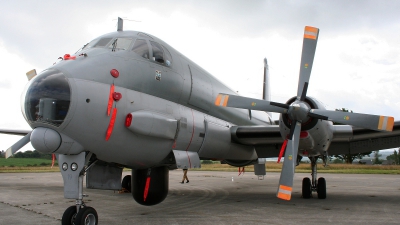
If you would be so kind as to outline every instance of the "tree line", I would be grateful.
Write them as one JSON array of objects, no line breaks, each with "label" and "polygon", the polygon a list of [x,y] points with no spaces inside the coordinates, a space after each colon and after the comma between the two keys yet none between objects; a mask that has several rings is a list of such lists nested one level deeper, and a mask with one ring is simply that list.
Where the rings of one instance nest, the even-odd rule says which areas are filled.
[{"label": "tree line", "polygon": [[[32,150],[30,150],[23,152],[19,152],[13,155],[12,157],[15,158],[37,158],[48,159],[52,159],[52,154],[47,154],[41,153],[35,150],[31,151]],[[3,149],[1,152],[2,157],[5,157],[5,152]]]}]

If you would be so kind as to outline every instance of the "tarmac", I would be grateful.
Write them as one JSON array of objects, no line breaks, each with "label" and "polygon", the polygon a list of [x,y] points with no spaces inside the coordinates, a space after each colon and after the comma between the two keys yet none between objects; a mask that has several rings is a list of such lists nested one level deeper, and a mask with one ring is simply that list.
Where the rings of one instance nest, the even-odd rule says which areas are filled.
[{"label": "tarmac", "polygon": [[[230,172],[188,171],[190,183],[180,184],[183,174],[181,170],[170,171],[170,186],[169,193],[165,201],[155,206],[143,206],[136,203],[133,199],[131,194],[119,194],[113,191],[103,190],[84,189],[85,194],[90,195],[85,200],[87,205],[95,208],[99,216],[99,225],[110,224],[117,225],[134,224],[274,224],[400,224],[400,175],[324,174],[318,174],[326,178],[327,184],[327,199],[318,199],[315,192],[313,199],[301,199],[301,180],[310,174],[295,174],[292,200],[288,201],[277,199],[276,194],[279,178],[279,173],[268,173],[262,181],[250,171],[238,177],[238,173]],[[63,181],[60,173],[0,173],[0,224],[14,225],[27,224],[61,224],[61,218],[64,211],[67,207],[74,205],[75,201],[63,198]]]}]

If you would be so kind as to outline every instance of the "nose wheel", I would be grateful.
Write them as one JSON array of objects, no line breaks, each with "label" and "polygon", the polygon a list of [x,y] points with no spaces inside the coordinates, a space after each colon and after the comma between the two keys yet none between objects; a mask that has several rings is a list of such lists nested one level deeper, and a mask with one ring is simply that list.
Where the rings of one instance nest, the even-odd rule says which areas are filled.
[{"label": "nose wheel", "polygon": [[303,179],[302,184],[302,197],[306,199],[308,199],[312,197],[312,192],[317,192],[317,195],[319,199],[326,199],[326,182],[325,178],[321,177],[317,179],[316,180],[317,174],[317,166],[316,162],[318,158],[316,157],[310,157],[311,163],[312,174],[312,179],[311,179],[307,177]]},{"label": "nose wheel", "polygon": [[85,207],[79,209],[79,212],[77,212],[77,206],[69,206],[65,211],[62,218],[62,225],[97,225],[98,223],[98,216],[96,210],[94,209],[95,208],[83,206]]}]

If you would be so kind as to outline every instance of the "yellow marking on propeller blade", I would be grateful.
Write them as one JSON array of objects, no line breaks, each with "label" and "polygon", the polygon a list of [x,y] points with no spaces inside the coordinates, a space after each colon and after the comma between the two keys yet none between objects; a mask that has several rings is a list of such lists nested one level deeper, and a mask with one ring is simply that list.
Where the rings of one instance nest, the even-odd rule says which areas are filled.
[{"label": "yellow marking on propeller blade", "polygon": [[215,101],[215,105],[220,106],[220,104],[222,96],[223,95],[219,94],[218,95]]},{"label": "yellow marking on propeller blade", "polygon": [[224,98],[223,106],[226,107],[228,102],[229,96],[230,95],[225,95],[225,100]]},{"label": "yellow marking on propeller blade", "polygon": [[319,29],[314,27],[308,26],[306,26],[305,29],[304,34],[304,38],[311,39],[312,39],[316,40],[318,32]]}]

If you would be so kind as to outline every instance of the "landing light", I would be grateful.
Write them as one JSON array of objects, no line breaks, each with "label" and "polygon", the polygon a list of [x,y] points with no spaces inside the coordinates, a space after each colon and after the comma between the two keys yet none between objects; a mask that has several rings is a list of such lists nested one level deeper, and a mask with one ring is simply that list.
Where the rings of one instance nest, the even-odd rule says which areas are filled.
[{"label": "landing light", "polygon": [[76,163],[72,163],[71,165],[71,169],[72,171],[76,171],[78,169],[78,165]]},{"label": "landing light", "polygon": [[68,164],[67,163],[63,163],[62,166],[63,171],[66,171],[68,168]]}]

